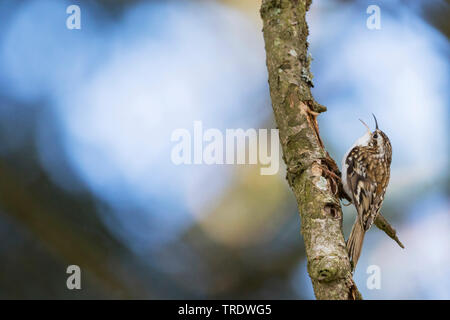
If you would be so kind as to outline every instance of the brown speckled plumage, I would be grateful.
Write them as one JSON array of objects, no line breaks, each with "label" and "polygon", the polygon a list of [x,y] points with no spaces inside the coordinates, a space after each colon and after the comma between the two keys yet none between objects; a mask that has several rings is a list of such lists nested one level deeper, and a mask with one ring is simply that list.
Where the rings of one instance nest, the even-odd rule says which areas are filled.
[{"label": "brown speckled plumage", "polygon": [[348,252],[354,268],[359,258],[365,233],[372,225],[380,211],[389,181],[390,175],[390,168],[392,157],[392,148],[389,140],[386,134],[379,129],[377,124],[377,129],[367,137],[368,141],[362,144],[356,144],[350,151],[346,157],[344,163],[346,167],[345,175],[341,178],[346,179],[347,191],[357,211],[357,217],[350,236],[347,242]]}]

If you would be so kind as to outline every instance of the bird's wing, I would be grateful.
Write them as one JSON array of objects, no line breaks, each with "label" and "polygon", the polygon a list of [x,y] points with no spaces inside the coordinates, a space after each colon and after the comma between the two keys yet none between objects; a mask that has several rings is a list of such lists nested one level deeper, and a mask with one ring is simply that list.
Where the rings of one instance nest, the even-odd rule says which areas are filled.
[{"label": "bird's wing", "polygon": [[376,216],[377,211],[374,211],[375,207],[373,206],[375,198],[375,194],[377,186],[377,182],[369,178],[367,173],[366,162],[361,153],[359,147],[355,147],[350,152],[346,160],[346,164],[348,165],[347,174],[347,181],[355,207],[356,207],[361,224],[367,231],[371,226]]}]

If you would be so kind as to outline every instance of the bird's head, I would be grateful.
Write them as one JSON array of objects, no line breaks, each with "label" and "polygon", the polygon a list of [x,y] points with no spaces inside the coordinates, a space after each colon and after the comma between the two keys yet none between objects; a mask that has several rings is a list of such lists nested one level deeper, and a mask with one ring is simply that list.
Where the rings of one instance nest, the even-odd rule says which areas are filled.
[{"label": "bird's head", "polygon": [[391,144],[389,139],[385,133],[379,129],[378,124],[376,117],[372,114],[375,121],[376,128],[372,133],[369,127],[364,121],[360,120],[367,129],[367,134],[365,135],[369,137],[368,146],[369,146],[377,150],[377,153],[384,155],[390,160],[392,155],[392,149]]}]

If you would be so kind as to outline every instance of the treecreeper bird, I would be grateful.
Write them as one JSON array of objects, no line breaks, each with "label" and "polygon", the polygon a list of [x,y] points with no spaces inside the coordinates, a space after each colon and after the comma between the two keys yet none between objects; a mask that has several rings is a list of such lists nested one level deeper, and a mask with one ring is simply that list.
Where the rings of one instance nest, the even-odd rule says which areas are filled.
[{"label": "treecreeper bird", "polygon": [[367,129],[367,133],[360,137],[344,156],[342,162],[342,181],[344,190],[352,201],[357,211],[357,216],[347,243],[347,248],[353,271],[357,263],[361,253],[365,233],[372,225],[380,211],[384,199],[390,176],[390,168],[392,157],[392,149],[390,141],[386,134],[378,128],[378,123],[374,114],[376,129],[372,133],[370,129],[362,120],[360,120]]}]

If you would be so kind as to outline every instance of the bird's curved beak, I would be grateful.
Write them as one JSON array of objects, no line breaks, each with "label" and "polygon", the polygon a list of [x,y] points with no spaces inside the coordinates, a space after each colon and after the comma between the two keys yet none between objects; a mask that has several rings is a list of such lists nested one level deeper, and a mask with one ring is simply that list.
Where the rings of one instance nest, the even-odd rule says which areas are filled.
[{"label": "bird's curved beak", "polygon": [[374,114],[372,113],[373,116],[376,124],[376,129],[378,130],[379,129],[378,126],[377,120]]},{"label": "bird's curved beak", "polygon": [[367,129],[368,133],[371,134],[371,131],[369,127],[363,120],[359,119],[362,123]]}]

